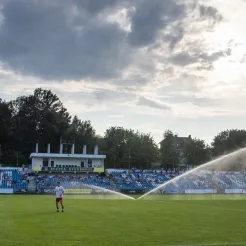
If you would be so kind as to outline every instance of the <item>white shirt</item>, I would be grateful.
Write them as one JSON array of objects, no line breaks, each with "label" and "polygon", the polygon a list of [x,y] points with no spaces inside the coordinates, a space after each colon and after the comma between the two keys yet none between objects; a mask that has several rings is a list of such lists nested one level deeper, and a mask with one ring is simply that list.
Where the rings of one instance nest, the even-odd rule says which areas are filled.
[{"label": "white shirt", "polygon": [[61,186],[56,186],[55,189],[56,198],[62,198],[63,196],[64,188]]}]

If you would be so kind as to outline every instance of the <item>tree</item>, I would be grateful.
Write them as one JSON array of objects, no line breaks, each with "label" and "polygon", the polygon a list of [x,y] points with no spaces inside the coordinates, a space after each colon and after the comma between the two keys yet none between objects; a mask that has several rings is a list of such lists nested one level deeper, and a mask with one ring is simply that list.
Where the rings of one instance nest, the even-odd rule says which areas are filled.
[{"label": "tree", "polygon": [[76,142],[75,148],[75,152],[80,153],[82,150],[83,145],[87,145],[87,149],[90,153],[90,149],[92,152],[92,147],[95,145],[96,141],[95,129],[92,126],[90,121],[82,121],[76,116],[75,116],[72,121],[72,122],[67,131],[65,135],[66,139],[75,140]]},{"label": "tree", "polygon": [[228,130],[220,132],[217,136],[214,137],[212,144],[212,152],[214,156],[217,156],[222,155],[226,153],[231,152],[239,148],[245,147],[246,139],[246,132],[245,130],[241,130],[231,129],[233,130]]},{"label": "tree", "polygon": [[0,100],[0,144],[3,146],[7,144],[8,142],[8,138],[10,137],[11,133],[11,115],[12,117],[11,111],[7,103],[1,99]]},{"label": "tree", "polygon": [[180,158],[179,154],[175,151],[174,140],[174,134],[169,130],[168,130],[164,132],[163,137],[164,139],[161,141],[160,146],[161,165],[163,168],[168,169],[174,169],[179,167],[180,159]]},{"label": "tree", "polygon": [[211,159],[211,155],[209,146],[205,144],[206,143],[202,140],[198,139],[194,138],[196,139],[191,139],[185,146],[184,154],[183,155],[188,165],[197,166],[205,163]]},{"label": "tree", "polygon": [[132,130],[127,130],[121,127],[110,127],[110,128],[106,130],[104,137],[105,141],[105,145],[107,146],[106,156],[107,155],[106,165],[109,167],[123,167],[124,165],[123,163],[122,165],[123,157],[125,158],[126,154],[126,144],[129,140],[134,134]]},{"label": "tree", "polygon": [[116,167],[127,168],[131,167],[142,168],[146,168],[150,167],[151,163],[157,159],[158,153],[158,149],[151,135],[147,134],[136,132],[130,129],[125,129],[121,127],[112,127],[107,129],[105,133],[104,140],[105,140],[103,144],[106,149],[107,159],[106,161],[107,167]]},{"label": "tree", "polygon": [[6,158],[5,158],[9,148],[11,148],[12,142],[13,133],[12,120],[12,113],[11,109],[7,103],[1,99],[0,100],[0,163],[6,161]]},{"label": "tree", "polygon": [[[125,159],[128,158],[128,163],[131,167],[142,168],[150,168],[152,163],[156,161],[158,156],[158,149],[156,144],[153,139],[153,137],[149,134],[142,133],[136,132],[126,143]],[[129,156],[130,154],[130,158],[129,160]]]},{"label": "tree", "polygon": [[33,147],[36,142],[39,142],[40,150],[42,151],[46,151],[46,145],[49,143],[53,143],[52,147],[54,146],[57,148],[53,151],[58,151],[60,138],[66,132],[69,126],[70,120],[70,116],[66,109],[61,102],[58,97],[49,90],[44,90],[39,88],[35,90],[33,95],[19,97],[15,100],[9,103],[10,107],[12,110],[13,134],[14,136],[12,150],[18,151],[22,154],[26,156],[26,162],[28,162],[30,151]]}]

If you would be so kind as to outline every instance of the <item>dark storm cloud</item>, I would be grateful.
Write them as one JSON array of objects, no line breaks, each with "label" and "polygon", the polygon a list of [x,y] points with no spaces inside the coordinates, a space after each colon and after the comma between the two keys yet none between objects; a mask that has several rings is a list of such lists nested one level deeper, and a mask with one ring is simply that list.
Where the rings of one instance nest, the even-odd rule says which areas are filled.
[{"label": "dark storm cloud", "polygon": [[182,20],[186,17],[187,13],[191,12],[198,8],[199,12],[199,18],[193,21],[199,21],[210,20],[215,24],[221,21],[222,17],[216,9],[210,6],[199,5],[195,4],[190,4],[188,8],[186,4],[181,4],[181,1],[171,0],[140,0],[139,3],[135,7],[135,11],[131,19],[131,32],[129,36],[129,43],[134,46],[145,46],[155,42],[160,32],[174,23],[178,23],[177,27],[175,24],[169,33],[164,35],[164,41],[170,42],[170,48],[173,49],[178,42],[184,37],[185,31],[185,26],[182,25]]},{"label": "dark storm cloud", "polygon": [[75,15],[70,14],[67,6],[55,1],[50,4],[46,1],[42,2],[27,1],[21,0],[19,1],[10,1],[4,7],[3,11],[4,21],[0,31],[0,59],[5,62],[14,70],[35,75],[49,79],[77,79],[83,77],[92,77],[99,78],[114,76],[127,64],[128,56],[124,49],[124,45],[125,33],[115,24],[101,22],[91,19],[82,12]]},{"label": "dark storm cloud", "polygon": [[231,54],[231,50],[229,49],[225,51],[220,51],[209,54],[202,52],[200,53],[190,54],[186,52],[181,52],[170,57],[169,60],[172,63],[176,65],[182,66],[186,66],[191,64],[200,63],[200,67],[209,68],[210,68],[209,63],[211,66],[211,63],[223,57],[232,55]]},{"label": "dark storm cloud", "polygon": [[170,111],[171,109],[170,107],[166,105],[152,100],[142,96],[141,98],[140,96],[137,102],[138,105],[143,106],[149,107],[152,108],[161,109]]},{"label": "dark storm cloud", "polygon": [[176,54],[169,58],[169,61],[176,65],[183,66],[189,65],[197,62],[197,58],[193,56],[188,54],[189,53],[180,53]]},{"label": "dark storm cloud", "polygon": [[82,9],[90,13],[91,14],[97,14],[107,9],[117,8],[123,6],[128,6],[128,5],[130,1],[126,0],[122,1],[124,0],[74,0],[74,2],[79,9]]},{"label": "dark storm cloud", "polygon": [[208,6],[200,5],[199,9],[200,11],[200,18],[204,20],[211,19],[209,20],[213,20],[213,22],[218,22],[222,20],[223,19],[221,15],[219,13],[214,7]]},{"label": "dark storm cloud", "polygon": [[184,15],[184,6],[179,4],[173,0],[142,0],[136,7],[135,13],[132,15],[131,32],[129,36],[129,41],[131,45],[136,46],[148,45],[149,44],[156,40],[156,38],[160,30],[164,29],[170,23],[177,20],[181,19]]},{"label": "dark storm cloud", "polygon": [[[4,0],[2,11],[3,20],[0,26],[0,60],[14,71],[50,80],[66,80],[86,78],[96,79],[121,78],[121,74],[124,68],[133,63],[134,59],[131,59],[138,47],[153,45],[158,39],[160,31],[172,26],[171,30],[162,37],[162,42],[167,42],[172,50],[185,35],[185,30],[181,23],[185,15],[185,5],[179,4],[174,0],[77,0],[66,1],[62,0],[17,0]],[[127,33],[117,24],[106,21],[107,15],[123,7],[131,9],[128,16],[131,22],[131,32]],[[194,62],[198,57],[189,57],[185,54],[179,54],[170,59],[175,64],[189,64]],[[210,18],[218,20],[216,10],[209,7],[200,7],[201,19]],[[139,81],[131,83],[139,84]],[[142,71],[147,69],[141,67]]]}]

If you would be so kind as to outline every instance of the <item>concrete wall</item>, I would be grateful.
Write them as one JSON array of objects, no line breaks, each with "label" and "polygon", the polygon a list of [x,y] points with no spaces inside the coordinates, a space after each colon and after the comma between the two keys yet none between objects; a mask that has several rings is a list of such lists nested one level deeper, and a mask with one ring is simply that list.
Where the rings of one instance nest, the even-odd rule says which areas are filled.
[{"label": "concrete wall", "polygon": [[104,167],[104,160],[102,159],[92,159],[92,167]]},{"label": "concrete wall", "polygon": [[[84,167],[88,167],[88,159],[84,159],[62,158],[48,158],[49,162],[48,166],[51,167],[51,161],[54,161],[54,167],[61,165],[62,166],[71,165],[81,167],[81,163],[83,160],[84,164]],[[35,169],[35,167],[42,167],[43,165],[43,158],[37,157],[33,157],[32,160],[32,168]],[[92,159],[92,167],[104,167],[104,160],[102,159]]]},{"label": "concrete wall", "polygon": [[43,163],[43,158],[32,158],[32,169],[35,169],[35,167],[42,167]]}]

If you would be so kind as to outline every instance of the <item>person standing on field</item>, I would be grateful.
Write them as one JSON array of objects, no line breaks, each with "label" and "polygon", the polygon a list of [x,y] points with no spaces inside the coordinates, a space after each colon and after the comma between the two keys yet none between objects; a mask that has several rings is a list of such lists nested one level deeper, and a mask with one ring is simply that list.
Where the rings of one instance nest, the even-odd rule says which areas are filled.
[{"label": "person standing on field", "polygon": [[57,182],[57,186],[55,188],[54,194],[56,197],[56,208],[58,213],[59,211],[59,203],[60,203],[62,208],[62,212],[64,212],[63,198],[64,194],[64,189],[60,184],[60,182]]}]

